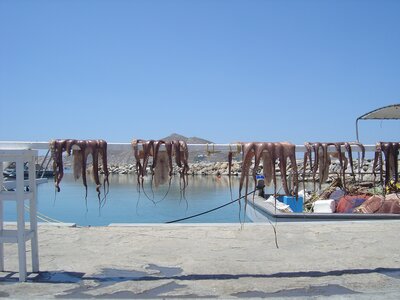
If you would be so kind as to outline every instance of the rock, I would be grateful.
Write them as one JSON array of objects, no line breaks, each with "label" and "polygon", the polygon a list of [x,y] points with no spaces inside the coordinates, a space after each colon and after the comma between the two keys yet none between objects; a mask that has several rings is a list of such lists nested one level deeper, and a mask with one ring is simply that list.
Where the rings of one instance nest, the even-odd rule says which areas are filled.
[{"label": "rock", "polygon": [[222,164],[221,162],[220,169],[227,169],[228,167],[228,163],[227,162],[223,162]]},{"label": "rock", "polygon": [[374,175],[372,174],[365,174],[367,175],[363,175],[363,181],[368,181],[373,182],[374,180]]}]

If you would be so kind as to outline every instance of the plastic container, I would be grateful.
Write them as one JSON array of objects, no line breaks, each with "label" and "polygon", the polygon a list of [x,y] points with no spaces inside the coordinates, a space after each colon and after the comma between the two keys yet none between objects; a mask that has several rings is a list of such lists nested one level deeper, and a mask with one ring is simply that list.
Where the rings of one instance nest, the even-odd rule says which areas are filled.
[{"label": "plastic container", "polygon": [[334,213],[336,209],[336,203],[334,199],[329,199],[325,200],[319,200],[315,201],[313,205],[313,209],[314,213]]},{"label": "plastic container", "polygon": [[277,198],[282,202],[288,205],[293,210],[291,211],[299,213],[303,212],[303,198],[299,196],[296,201],[296,197],[292,196],[281,196]]}]

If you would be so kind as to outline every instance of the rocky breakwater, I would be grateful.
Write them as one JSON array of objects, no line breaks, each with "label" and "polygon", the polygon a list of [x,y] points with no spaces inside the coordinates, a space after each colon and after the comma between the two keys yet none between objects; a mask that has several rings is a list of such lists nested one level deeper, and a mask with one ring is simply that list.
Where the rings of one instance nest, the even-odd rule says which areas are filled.
[{"label": "rocky breakwater", "polygon": [[[228,162],[200,162],[198,163],[189,163],[189,170],[188,175],[228,175]],[[134,164],[111,164],[108,168],[110,174],[136,174],[136,169]],[[241,167],[241,162],[236,162],[236,161],[232,163],[231,172],[232,175],[239,175]],[[173,174],[178,174],[180,169],[176,166],[174,166]],[[150,171],[150,169],[148,166],[147,170]]]},{"label": "rocky breakwater", "polygon": [[136,174],[136,169],[134,164],[112,164],[108,166],[108,170],[110,174]]},{"label": "rocky breakwater", "polygon": [[[362,174],[362,181],[374,181],[373,168],[373,159],[365,159],[360,168],[358,160],[353,160],[353,170],[357,180],[358,178],[358,174]],[[341,167],[339,161],[333,160],[329,167],[329,171],[330,177],[327,182],[331,182],[333,177],[337,177],[337,176],[341,171]],[[306,173],[306,180],[311,180],[312,178],[310,169],[307,166]],[[352,178],[350,165],[348,165],[346,171],[346,178]],[[303,174],[303,162],[299,168],[299,174]],[[379,170],[376,170],[377,174],[379,173]]]},{"label": "rocky breakwater", "polygon": [[[189,163],[190,168],[188,174],[191,175],[213,175],[217,176],[224,175],[228,175],[228,162],[199,162],[195,163]],[[109,165],[109,170],[110,174],[136,174],[135,164],[129,163],[131,164],[113,164]],[[373,164],[373,160],[369,159],[364,161],[360,171],[365,181],[373,181],[374,177],[372,173]],[[332,161],[329,168],[330,178],[328,182],[340,172],[340,165],[338,161]],[[231,169],[231,174],[235,176],[240,175],[242,162],[240,161],[233,161]],[[298,159],[297,163],[299,178],[302,179],[303,171],[303,161]],[[306,172],[306,180],[312,180],[312,175],[308,166]],[[358,172],[359,174],[358,161],[354,160],[354,172],[357,176]],[[180,169],[176,166],[174,166],[173,174],[178,174]],[[350,176],[350,166],[347,167],[346,176]],[[277,175],[280,175],[280,170],[277,163],[276,168]],[[262,164],[258,168],[257,173],[262,173]],[[289,173],[291,170],[290,165],[288,169]],[[148,171],[151,171],[148,166]]]},{"label": "rocky breakwater", "polygon": [[[190,167],[189,174],[194,175],[228,175],[229,173],[229,169],[228,162],[199,162],[201,163],[196,163],[190,164]],[[239,175],[240,173],[242,163],[236,161],[232,163],[231,172],[232,175]]]}]

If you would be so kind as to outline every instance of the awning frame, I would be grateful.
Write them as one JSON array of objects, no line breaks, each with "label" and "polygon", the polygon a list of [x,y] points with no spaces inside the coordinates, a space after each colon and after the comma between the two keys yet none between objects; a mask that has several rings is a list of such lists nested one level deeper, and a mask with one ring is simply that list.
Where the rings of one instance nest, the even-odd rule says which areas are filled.
[{"label": "awning frame", "polygon": [[361,120],[399,120],[400,118],[400,113],[398,117],[374,117],[368,118],[367,116],[373,113],[378,112],[382,110],[386,110],[393,107],[395,109],[399,109],[399,113],[400,111],[400,104],[394,104],[392,105],[384,106],[366,113],[356,119],[356,139],[358,143],[359,141],[359,136],[358,121]]}]

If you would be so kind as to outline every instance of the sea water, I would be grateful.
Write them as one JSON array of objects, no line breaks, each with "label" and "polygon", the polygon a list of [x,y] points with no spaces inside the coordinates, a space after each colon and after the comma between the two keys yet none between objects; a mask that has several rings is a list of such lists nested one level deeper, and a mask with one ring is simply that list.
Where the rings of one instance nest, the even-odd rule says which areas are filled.
[{"label": "sea water", "polygon": [[[81,180],[74,181],[72,174],[65,174],[60,184],[61,191],[56,194],[52,178],[46,183],[38,185],[38,204],[39,220],[43,218],[63,222],[74,223],[84,226],[103,226],[112,223],[163,223],[183,218],[215,208],[238,198],[239,181],[237,177],[231,177],[232,195],[231,199],[229,176],[188,176],[188,186],[182,192],[182,182],[178,176],[174,176],[171,181],[171,187],[167,184],[156,187],[152,186],[149,178],[145,178],[144,185],[144,191],[138,188],[136,175],[110,175],[110,183],[109,192],[105,200],[103,186],[101,190],[101,202],[99,202],[95,186],[89,177],[88,184],[87,198],[85,199],[86,192]],[[244,215],[244,201],[242,200],[241,205],[237,202],[212,212],[180,222],[191,223],[229,223],[250,222]],[[16,211],[15,202],[7,201],[5,207],[5,221],[16,221]]]}]

